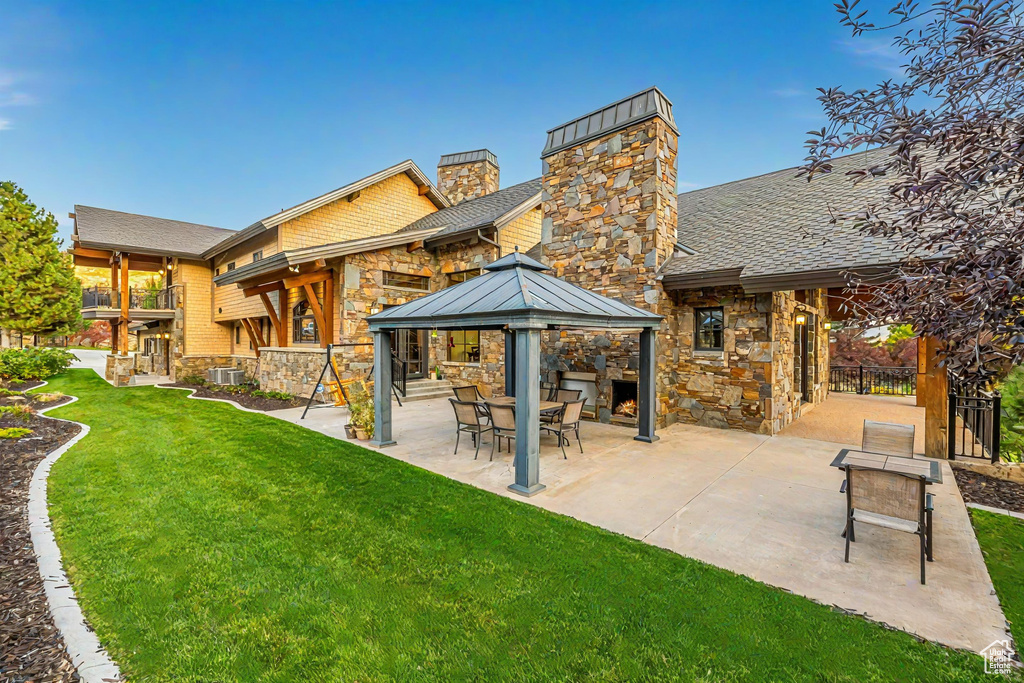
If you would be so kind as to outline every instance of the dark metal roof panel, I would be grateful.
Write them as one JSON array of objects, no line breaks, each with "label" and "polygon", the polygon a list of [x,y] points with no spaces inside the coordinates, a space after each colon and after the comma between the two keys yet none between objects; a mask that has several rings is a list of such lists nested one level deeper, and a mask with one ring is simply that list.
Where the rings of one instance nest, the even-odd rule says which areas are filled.
[{"label": "dark metal roof panel", "polygon": [[604,136],[655,116],[660,116],[674,131],[678,132],[673,118],[671,101],[656,87],[652,87],[549,130],[546,144],[541,156],[542,158],[559,151]]},{"label": "dark metal roof panel", "polygon": [[443,155],[438,163],[438,167],[475,163],[481,161],[488,161],[495,166],[498,167],[497,157],[493,153],[486,149]]}]

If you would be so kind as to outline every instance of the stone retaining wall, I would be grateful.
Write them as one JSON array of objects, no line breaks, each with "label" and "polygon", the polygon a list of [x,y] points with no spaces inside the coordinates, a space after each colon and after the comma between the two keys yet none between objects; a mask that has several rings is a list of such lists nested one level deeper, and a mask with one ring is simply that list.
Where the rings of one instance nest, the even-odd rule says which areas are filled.
[{"label": "stone retaining wall", "polygon": [[[318,347],[263,347],[261,351],[259,370],[260,388],[265,391],[277,391],[286,392],[297,396],[308,397],[313,393],[326,361],[326,350]],[[339,365],[344,366],[344,361],[339,359]]]}]

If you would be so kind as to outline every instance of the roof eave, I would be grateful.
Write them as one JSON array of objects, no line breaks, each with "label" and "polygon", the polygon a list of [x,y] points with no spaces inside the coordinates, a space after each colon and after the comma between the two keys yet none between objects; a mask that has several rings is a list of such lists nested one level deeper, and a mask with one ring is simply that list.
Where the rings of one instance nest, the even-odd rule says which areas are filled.
[{"label": "roof eave", "polygon": [[856,279],[866,279],[879,283],[890,279],[901,264],[895,263],[867,266],[857,266],[775,274],[751,277],[741,277],[741,284],[747,293],[764,293],[776,291],[787,291],[799,289],[808,289],[842,287],[849,287]]},{"label": "roof eave", "polygon": [[165,250],[142,247],[128,246],[130,245],[97,242],[84,240],[79,234],[75,245],[83,248],[113,251],[133,254],[174,257],[189,260],[205,260],[202,254],[191,252],[185,252],[173,250]]},{"label": "roof eave", "polygon": [[704,287],[733,286],[741,284],[741,278],[742,268],[732,268],[719,270],[677,274],[666,274],[660,277],[666,290],[677,290],[696,289]]}]

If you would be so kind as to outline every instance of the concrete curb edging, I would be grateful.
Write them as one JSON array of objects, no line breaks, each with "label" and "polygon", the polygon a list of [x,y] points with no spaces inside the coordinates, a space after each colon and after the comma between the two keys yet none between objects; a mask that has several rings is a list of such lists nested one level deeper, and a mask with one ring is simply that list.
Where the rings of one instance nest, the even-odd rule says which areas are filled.
[{"label": "concrete curb edging", "polygon": [[258,414],[267,415],[268,412],[251,409],[247,408],[236,402],[230,400],[224,399],[205,397],[201,397],[194,395],[197,389],[188,387],[178,387],[158,384],[156,385],[150,385],[159,389],[185,391],[189,392],[186,398],[197,400],[224,403],[229,404],[238,409],[247,412]]},{"label": "concrete curb edging", "polygon": [[975,503],[966,502],[967,507],[984,511],[996,514],[1004,515],[1024,520],[1024,514],[1006,509],[988,506]]},{"label": "concrete curb edging", "polygon": [[[49,417],[52,419],[79,425],[81,429],[80,433],[50,453],[35,468],[30,484],[27,510],[30,534],[38,570],[43,580],[45,594],[51,616],[64,642],[64,646],[84,683],[108,683],[122,680],[119,668],[102,647],[98,638],[85,619],[63,567],[61,554],[52,531],[48,510],[47,491],[47,479],[53,465],[61,456],[89,433],[89,426],[75,421]],[[43,415],[50,410],[67,406],[77,401],[77,397],[72,396],[70,401],[39,410],[36,414]]]}]

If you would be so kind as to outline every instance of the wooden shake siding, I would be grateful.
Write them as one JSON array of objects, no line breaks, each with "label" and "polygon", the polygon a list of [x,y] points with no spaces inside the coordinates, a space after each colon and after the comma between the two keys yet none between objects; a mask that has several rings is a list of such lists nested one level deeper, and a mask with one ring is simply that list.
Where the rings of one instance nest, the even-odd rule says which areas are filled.
[{"label": "wooden shake siding", "polygon": [[532,209],[520,217],[509,223],[500,230],[498,241],[501,246],[502,254],[512,253],[517,245],[520,251],[526,251],[538,243],[541,237],[542,213],[539,209]]},{"label": "wooden shake siding", "polygon": [[173,272],[173,280],[175,284],[184,284],[184,355],[217,355],[230,353],[231,347],[230,327],[214,322],[212,304],[213,274],[207,262],[181,260]]},{"label": "wooden shake siding", "polygon": [[[233,284],[214,288],[214,321],[234,321],[246,317],[265,317],[267,313],[259,297],[244,297],[242,290]],[[222,273],[226,272],[227,263],[234,262],[238,268],[252,263],[252,253],[262,249],[264,259],[278,252],[277,230],[273,229],[227,251],[214,258],[214,269],[219,268]],[[272,293],[269,298],[277,305],[277,293]]]},{"label": "wooden shake siding", "polygon": [[391,233],[438,209],[426,196],[419,196],[417,185],[404,174],[400,173],[361,191],[360,195],[352,201],[341,199],[307,213],[281,225],[281,245],[284,250],[322,245],[337,242]]}]

